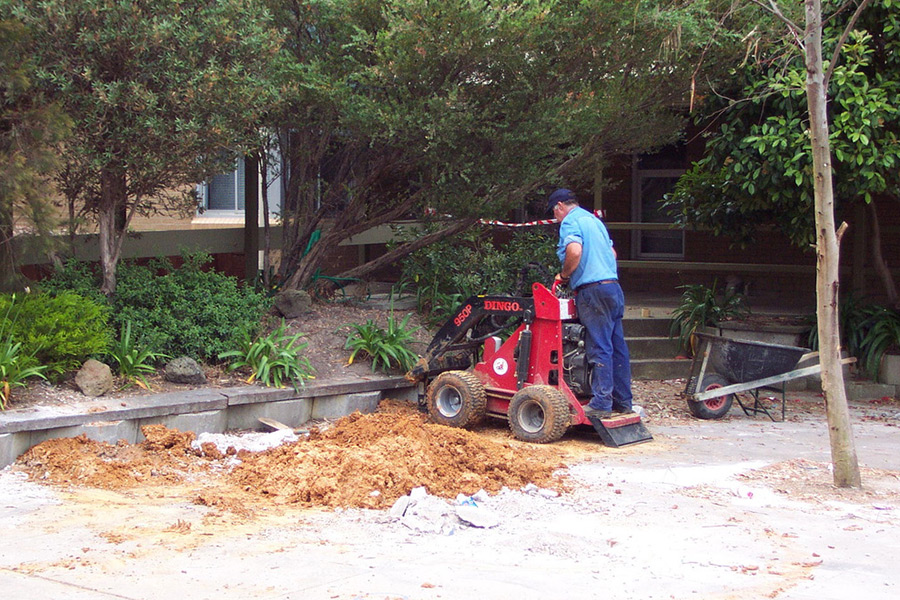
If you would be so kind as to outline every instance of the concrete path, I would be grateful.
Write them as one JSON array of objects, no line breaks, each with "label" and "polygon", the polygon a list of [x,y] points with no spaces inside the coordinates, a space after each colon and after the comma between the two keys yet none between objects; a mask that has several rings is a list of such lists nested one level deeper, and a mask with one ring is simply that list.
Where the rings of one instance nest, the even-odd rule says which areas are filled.
[{"label": "concrete path", "polygon": [[[449,535],[411,529],[382,511],[273,510],[246,521],[222,521],[208,508],[167,497],[91,490],[58,491],[25,481],[8,470],[0,473],[0,583],[5,597],[77,600],[187,598],[194,600],[307,599],[311,600],[404,599],[665,599],[704,598],[818,600],[858,598],[891,600],[900,596],[900,570],[893,564],[900,549],[900,463],[897,418],[862,420],[867,413],[854,410],[854,426],[861,465],[893,473],[872,472],[864,491],[845,495],[825,488],[796,488],[796,493],[782,493],[776,480],[742,479],[740,475],[773,463],[801,459],[793,468],[817,470],[830,461],[825,423],[813,421],[774,423],[742,417],[722,421],[652,426],[655,442],[616,450],[600,447],[570,468],[572,491],[559,497],[537,490],[504,492],[481,503],[500,519],[490,530],[459,526]],[[583,439],[563,443],[587,445]]]}]

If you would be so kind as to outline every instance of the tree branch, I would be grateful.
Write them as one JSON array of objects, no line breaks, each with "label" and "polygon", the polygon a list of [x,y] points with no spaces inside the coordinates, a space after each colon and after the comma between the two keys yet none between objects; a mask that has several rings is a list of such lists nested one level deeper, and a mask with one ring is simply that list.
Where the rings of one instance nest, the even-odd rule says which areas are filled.
[{"label": "tree branch", "polygon": [[829,66],[824,75],[824,88],[828,90],[830,79],[838,62],[841,50],[864,8],[870,4],[871,0],[863,0],[857,8],[843,32],[833,52]]},{"label": "tree branch", "polygon": [[339,278],[359,278],[380,268],[393,263],[417,250],[453,235],[471,226],[477,221],[474,217],[454,222],[444,229],[428,234],[408,243],[402,245],[374,260],[349,270],[341,274]]},{"label": "tree branch", "polygon": [[799,27],[782,13],[776,1],[774,0],[768,0],[768,2],[764,2],[761,0],[751,0],[752,3],[756,4],[764,9],[769,11],[773,14],[780,20],[787,25],[792,32],[797,34],[804,30]]}]

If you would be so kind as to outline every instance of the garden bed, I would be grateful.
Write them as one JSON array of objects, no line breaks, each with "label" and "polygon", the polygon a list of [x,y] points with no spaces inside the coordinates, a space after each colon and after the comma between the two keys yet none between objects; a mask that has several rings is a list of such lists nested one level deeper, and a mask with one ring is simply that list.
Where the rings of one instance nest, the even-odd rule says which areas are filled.
[{"label": "garden bed", "polygon": [[[372,376],[371,361],[361,358],[348,365],[350,351],[344,348],[347,337],[351,332],[351,324],[364,323],[370,319],[383,327],[392,313],[389,309],[348,302],[319,302],[313,304],[310,312],[298,318],[285,321],[291,333],[301,332],[305,334],[301,341],[309,344],[303,353],[309,360],[314,370],[316,383],[354,375]],[[119,399],[205,388],[224,388],[254,385],[246,382],[247,374],[227,371],[223,365],[205,365],[207,385],[176,384],[165,380],[161,368],[147,377],[150,389],[119,380],[114,390],[102,398]],[[8,410],[33,406],[60,405],[83,401],[87,398],[75,387],[74,372],[53,383],[33,379],[27,387],[13,390]],[[408,327],[416,329],[413,351],[420,354],[431,340],[432,334],[414,310],[395,310],[394,317],[401,320],[409,316]],[[273,324],[280,323],[280,319],[272,319]],[[390,375],[403,374],[393,370]]]}]

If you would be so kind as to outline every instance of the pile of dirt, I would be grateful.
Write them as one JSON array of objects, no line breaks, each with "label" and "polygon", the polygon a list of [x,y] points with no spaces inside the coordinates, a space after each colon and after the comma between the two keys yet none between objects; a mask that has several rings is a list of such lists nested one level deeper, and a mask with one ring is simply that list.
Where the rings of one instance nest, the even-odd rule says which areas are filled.
[{"label": "pile of dirt", "polygon": [[354,414],[339,421],[336,426],[323,432],[312,431],[309,439],[248,456],[238,453],[242,461],[229,476],[235,483],[281,502],[374,508],[389,507],[396,499],[409,493],[414,487],[424,486],[431,495],[453,498],[460,493],[471,495],[482,489],[495,493],[505,486],[516,490],[530,483],[545,487],[559,486],[552,473],[563,465],[548,462],[546,455],[533,449],[495,442],[470,431],[426,423],[424,415],[412,412],[393,412],[370,415]]},{"label": "pile of dirt", "polygon": [[190,447],[196,436],[191,432],[184,432],[168,429],[161,425],[151,425],[141,428],[146,440],[133,446],[122,441],[114,445],[89,439],[85,434],[72,438],[57,438],[46,441],[30,449],[17,460],[16,467],[28,473],[32,479],[54,484],[84,486],[106,489],[125,489],[144,485],[183,482],[187,474],[205,469],[209,461],[200,461],[202,454]]},{"label": "pile of dirt", "polygon": [[46,441],[28,451],[18,460],[16,468],[26,472],[33,479],[52,484],[84,486],[113,490],[187,482],[202,489],[198,502],[209,505],[219,495],[232,497],[237,490],[258,501],[311,506],[385,508],[415,487],[424,486],[431,495],[453,498],[460,493],[470,495],[481,489],[495,493],[505,486],[516,490],[530,483],[560,489],[565,481],[553,473],[563,466],[542,448],[509,441],[495,441],[471,432],[428,423],[418,411],[388,403],[385,409],[369,416],[358,413],[342,418],[324,432],[314,428],[306,438],[258,453],[230,448],[224,454],[211,444],[196,449],[193,435],[157,425],[141,428],[147,440],[137,445],[121,443],[114,445],[81,437]]}]

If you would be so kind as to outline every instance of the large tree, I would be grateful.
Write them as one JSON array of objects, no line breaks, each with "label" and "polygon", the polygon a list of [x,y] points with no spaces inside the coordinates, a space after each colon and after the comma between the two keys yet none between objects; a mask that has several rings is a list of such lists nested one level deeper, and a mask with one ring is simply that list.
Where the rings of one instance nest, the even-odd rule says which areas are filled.
[{"label": "large tree", "polygon": [[28,56],[29,45],[25,28],[17,20],[0,21],[0,291],[11,291],[20,288],[22,283],[17,267],[13,237],[29,235],[34,238],[53,229],[52,206],[49,200],[49,181],[59,155],[59,143],[68,129],[68,122],[58,105],[52,103],[33,89],[32,82],[34,65],[22,58]]},{"label": "large tree", "polygon": [[680,184],[674,201],[685,223],[707,223],[716,230],[749,237],[758,223],[773,219],[794,239],[814,242],[817,261],[816,299],[818,336],[835,486],[844,487],[860,486],[860,475],[852,432],[841,363],[838,309],[840,284],[838,274],[840,242],[845,226],[835,227],[835,194],[871,201],[872,194],[897,186],[896,162],[900,155],[897,146],[898,116],[894,103],[898,84],[876,68],[869,59],[880,50],[893,49],[897,19],[894,0],[881,0],[878,13],[865,15],[879,33],[877,42],[871,33],[855,29],[871,0],[829,2],[830,16],[824,19],[821,0],[805,0],[803,7],[770,1],[750,0],[766,9],[784,29],[785,36],[754,68],[743,95],[733,105],[740,108],[724,114],[707,155]]},{"label": "large tree", "polygon": [[717,55],[721,46],[707,43],[718,22],[709,10],[716,2],[664,2],[605,0],[527,0],[516,2],[488,2],[484,0],[270,0],[276,19],[285,31],[289,73],[283,85],[294,94],[277,114],[287,169],[281,272],[288,287],[306,286],[338,243],[373,226],[412,215],[422,217],[426,207],[455,217],[429,236],[401,246],[382,259],[344,274],[359,276],[422,245],[470,225],[476,218],[500,216],[532,199],[541,186],[592,178],[597,159],[609,154],[647,150],[675,140],[683,127],[683,118],[700,55]]},{"label": "large tree", "polygon": [[[685,226],[705,226],[741,245],[752,244],[761,223],[774,225],[800,247],[812,248],[816,241],[813,152],[809,139],[810,114],[807,103],[805,58],[794,40],[803,33],[798,30],[788,37],[757,41],[755,58],[735,71],[735,85],[710,97],[701,120],[709,129],[706,154],[680,182],[671,203]],[[852,203],[866,203],[873,217],[872,254],[889,302],[898,303],[897,289],[882,254],[875,199],[896,205],[900,200],[900,109],[895,99],[900,95],[900,13],[894,0],[878,0],[854,18],[856,3],[828,2],[829,15],[841,4],[845,8],[824,21],[822,29],[828,102],[829,142],[832,150],[836,209],[844,210]]]},{"label": "large tree", "polygon": [[104,292],[111,293],[115,290],[115,270],[132,216],[159,211],[189,211],[197,208],[192,185],[213,174],[227,169],[252,138],[273,90],[268,80],[280,44],[259,1],[249,0],[0,0],[0,7],[26,24],[34,36],[31,51],[39,68],[36,82],[41,90],[59,100],[74,122],[74,132],[66,147],[60,177],[61,189],[82,203],[97,220]]}]

